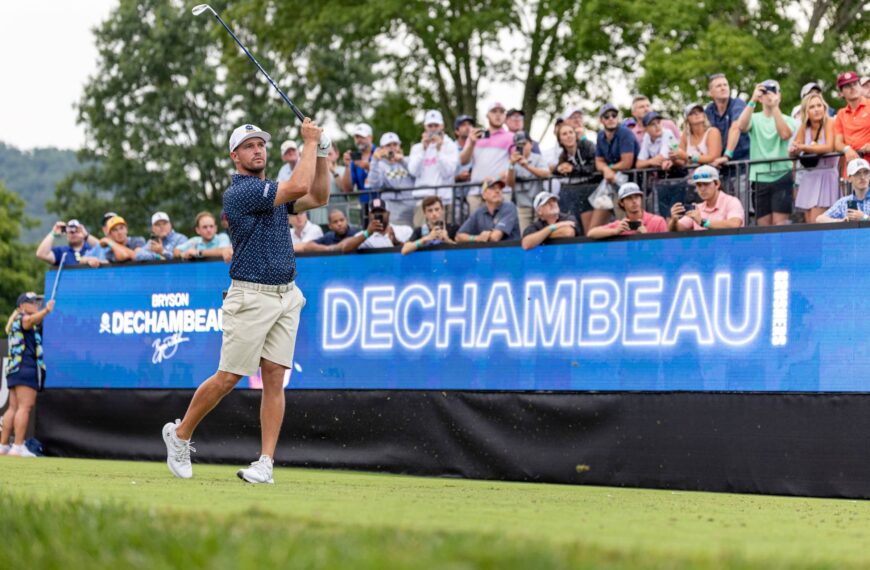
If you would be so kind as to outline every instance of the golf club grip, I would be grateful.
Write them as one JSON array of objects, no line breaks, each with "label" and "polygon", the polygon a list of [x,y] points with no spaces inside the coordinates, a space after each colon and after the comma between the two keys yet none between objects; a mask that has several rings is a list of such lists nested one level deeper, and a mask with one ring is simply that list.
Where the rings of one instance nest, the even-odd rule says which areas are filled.
[{"label": "golf club grip", "polygon": [[301,122],[305,119],[304,115],[295,105],[265,70],[229,27],[218,14],[212,11],[214,16],[234,39],[239,46],[267,79],[270,83],[281,96],[286,103],[290,106],[294,113]]}]

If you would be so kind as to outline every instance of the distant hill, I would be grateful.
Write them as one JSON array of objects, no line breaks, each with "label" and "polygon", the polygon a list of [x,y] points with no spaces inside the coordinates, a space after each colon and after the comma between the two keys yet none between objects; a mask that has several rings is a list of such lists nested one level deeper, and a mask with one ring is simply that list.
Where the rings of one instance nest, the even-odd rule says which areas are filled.
[{"label": "distant hill", "polygon": [[27,202],[26,211],[27,215],[40,221],[40,225],[34,229],[26,231],[21,240],[26,243],[37,243],[51,228],[56,216],[47,212],[45,206],[46,202],[53,197],[56,184],[70,173],[83,168],[77,160],[75,151],[52,148],[39,148],[27,151],[23,151],[13,146],[0,142],[0,177],[8,188],[20,195]]}]

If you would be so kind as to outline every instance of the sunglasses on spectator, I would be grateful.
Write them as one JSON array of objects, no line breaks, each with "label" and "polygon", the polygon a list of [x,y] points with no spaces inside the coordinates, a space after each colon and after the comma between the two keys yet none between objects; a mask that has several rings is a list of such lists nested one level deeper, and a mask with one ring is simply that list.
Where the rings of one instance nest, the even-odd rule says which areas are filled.
[{"label": "sunglasses on spectator", "polygon": [[608,120],[617,118],[618,114],[616,113],[609,112],[603,115],[603,119]]},{"label": "sunglasses on spectator", "polygon": [[714,180],[710,174],[706,173],[695,173],[692,177],[693,181],[710,181],[710,182],[714,181]]}]

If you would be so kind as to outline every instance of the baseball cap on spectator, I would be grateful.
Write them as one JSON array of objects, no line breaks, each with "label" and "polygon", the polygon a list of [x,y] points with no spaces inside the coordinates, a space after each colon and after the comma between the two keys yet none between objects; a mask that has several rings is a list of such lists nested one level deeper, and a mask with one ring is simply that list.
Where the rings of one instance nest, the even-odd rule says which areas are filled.
[{"label": "baseball cap on spectator", "polygon": [[473,125],[475,121],[474,118],[468,115],[460,115],[455,119],[454,124],[454,130],[458,129],[463,123],[467,122]]},{"label": "baseball cap on spectator", "polygon": [[567,119],[571,117],[573,114],[578,113],[582,116],[584,114],[582,110],[578,108],[569,108],[565,110],[561,116],[563,119]]},{"label": "baseball cap on spectator", "polygon": [[642,119],[643,126],[646,127],[650,125],[653,121],[657,119],[661,119],[661,115],[654,111],[650,111],[646,113]]},{"label": "baseball cap on spectator", "polygon": [[630,196],[638,194],[643,195],[643,192],[637,184],[632,182],[628,182],[620,186],[618,193],[618,201]]},{"label": "baseball cap on spectator", "polygon": [[33,292],[27,292],[21,294],[18,296],[16,305],[19,306],[24,303],[34,303],[38,301],[38,296]]},{"label": "baseball cap on spectator", "polygon": [[261,138],[267,143],[271,140],[271,135],[252,124],[245,124],[236,128],[232,133],[229,140],[229,148],[231,153],[243,142],[251,138]]},{"label": "baseball cap on spectator", "polygon": [[118,214],[114,212],[107,212],[103,214],[102,221],[104,226],[108,220],[114,217],[118,217]]},{"label": "baseball cap on spectator", "polygon": [[838,76],[837,83],[837,88],[840,89],[844,86],[860,81],[859,77],[855,71],[847,71],[842,73]]},{"label": "baseball cap on spectator", "polygon": [[385,211],[387,210],[386,206],[384,202],[381,198],[374,198],[370,203],[369,211]]},{"label": "baseball cap on spectator", "polygon": [[628,128],[634,128],[637,124],[636,118],[630,117],[628,118],[627,118],[623,121],[622,125]]},{"label": "baseball cap on spectator", "polygon": [[618,113],[618,109],[612,104],[611,103],[607,103],[601,107],[598,114],[599,118],[603,117],[603,115],[610,111],[614,111]]},{"label": "baseball cap on spectator", "polygon": [[490,103],[488,107],[487,112],[491,112],[496,109],[500,109],[505,110],[506,108],[503,103],[496,101],[491,103]]},{"label": "baseball cap on spectator", "polygon": [[524,118],[525,116],[524,110],[516,108],[511,108],[513,109],[508,110],[506,115],[509,117],[516,114],[522,115]]},{"label": "baseball cap on spectator", "polygon": [[762,82],[762,86],[769,91],[776,92],[780,92],[780,85],[775,79],[769,79]]},{"label": "baseball cap on spectator", "polygon": [[371,126],[365,123],[361,123],[355,127],[352,132],[352,136],[357,136],[368,137],[372,136],[373,132]]},{"label": "baseball cap on spectator", "polygon": [[503,189],[506,185],[505,180],[501,177],[489,177],[484,180],[482,186],[482,191],[484,191],[495,186],[499,186]]},{"label": "baseball cap on spectator", "polygon": [[857,158],[850,161],[847,166],[847,176],[853,176],[858,172],[862,170],[870,170],[870,164],[865,159]]},{"label": "baseball cap on spectator", "polygon": [[295,142],[291,140],[285,140],[280,147],[280,151],[282,155],[288,150],[290,149],[299,150]]},{"label": "baseball cap on spectator", "polygon": [[151,218],[151,223],[152,225],[160,221],[170,222],[170,219],[167,213],[160,211],[153,214]]},{"label": "baseball cap on spectator", "polygon": [[708,165],[702,165],[696,169],[689,179],[689,184],[694,185],[700,182],[710,182],[719,180],[719,171],[715,167]]},{"label": "baseball cap on spectator", "polygon": [[437,110],[430,110],[425,113],[424,120],[424,125],[428,125],[432,124],[443,125],[444,121],[443,116],[441,112]]},{"label": "baseball cap on spectator", "polygon": [[384,133],[380,139],[379,146],[385,146],[389,144],[394,143],[400,144],[400,140],[398,135],[393,132]]},{"label": "baseball cap on spectator", "polygon": [[106,231],[108,232],[112,230],[116,226],[121,224],[126,225],[126,221],[120,216],[115,215],[106,222]]},{"label": "baseball cap on spectator", "polygon": [[701,104],[697,103],[689,103],[684,109],[684,117],[686,118],[696,109],[700,109],[703,113],[704,108]]},{"label": "baseball cap on spectator", "polygon": [[546,191],[543,191],[536,195],[533,202],[533,206],[535,210],[536,210],[551,200],[555,199],[558,200],[558,198],[556,195]]},{"label": "baseball cap on spectator", "polygon": [[72,219],[67,222],[67,226],[68,230],[74,228],[83,228],[83,226],[79,220],[75,219]]},{"label": "baseball cap on spectator", "polygon": [[822,90],[821,86],[816,82],[808,82],[801,88],[800,95],[801,99],[805,98],[812,90],[817,90],[821,92]]}]

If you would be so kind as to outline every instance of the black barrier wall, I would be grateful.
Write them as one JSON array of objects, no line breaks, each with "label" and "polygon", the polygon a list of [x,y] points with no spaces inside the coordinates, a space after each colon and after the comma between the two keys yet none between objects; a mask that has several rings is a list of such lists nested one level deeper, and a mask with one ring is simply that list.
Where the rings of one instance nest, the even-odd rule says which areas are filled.
[{"label": "black barrier wall", "polygon": [[[304,467],[368,470],[421,475],[578,484],[856,498],[870,498],[870,395],[706,393],[521,393],[398,391],[287,391],[287,411],[276,458],[277,464]],[[165,461],[165,448],[159,432],[164,422],[182,416],[193,392],[186,390],[55,390],[42,393],[38,407],[39,436],[50,455]],[[228,396],[197,430],[195,462],[244,464],[256,458],[259,450],[259,391],[239,390]]]}]

